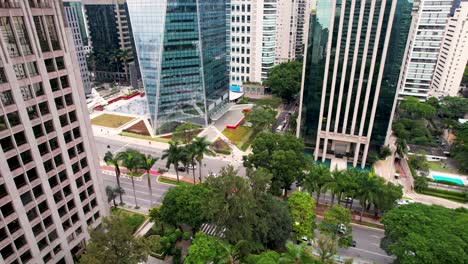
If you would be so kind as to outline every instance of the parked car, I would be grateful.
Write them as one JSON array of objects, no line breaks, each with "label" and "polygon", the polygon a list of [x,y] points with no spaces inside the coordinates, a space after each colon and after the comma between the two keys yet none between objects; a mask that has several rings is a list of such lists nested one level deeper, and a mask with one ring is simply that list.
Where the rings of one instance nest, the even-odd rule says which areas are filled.
[{"label": "parked car", "polygon": [[355,240],[353,240],[352,243],[352,247],[356,247],[356,243],[357,244]]},{"label": "parked car", "polygon": [[179,167],[176,169],[180,172],[184,172],[188,169],[187,168],[182,166],[183,167]]}]

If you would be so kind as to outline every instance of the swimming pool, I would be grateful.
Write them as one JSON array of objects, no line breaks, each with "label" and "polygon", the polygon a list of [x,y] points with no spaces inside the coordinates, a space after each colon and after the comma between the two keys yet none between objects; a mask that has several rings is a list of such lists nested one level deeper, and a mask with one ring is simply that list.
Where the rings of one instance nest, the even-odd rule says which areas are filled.
[{"label": "swimming pool", "polygon": [[445,176],[435,175],[431,175],[432,179],[436,181],[446,181],[450,182],[463,186],[464,184],[462,180],[457,178],[454,178]]}]

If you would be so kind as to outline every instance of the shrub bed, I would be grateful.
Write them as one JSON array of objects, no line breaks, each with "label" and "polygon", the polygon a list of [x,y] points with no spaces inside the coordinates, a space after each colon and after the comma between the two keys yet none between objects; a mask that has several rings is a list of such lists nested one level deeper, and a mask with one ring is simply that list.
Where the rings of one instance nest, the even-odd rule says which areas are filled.
[{"label": "shrub bed", "polygon": [[230,155],[231,153],[231,149],[227,143],[221,139],[218,138],[215,142],[212,143],[212,147],[215,152],[221,154]]}]

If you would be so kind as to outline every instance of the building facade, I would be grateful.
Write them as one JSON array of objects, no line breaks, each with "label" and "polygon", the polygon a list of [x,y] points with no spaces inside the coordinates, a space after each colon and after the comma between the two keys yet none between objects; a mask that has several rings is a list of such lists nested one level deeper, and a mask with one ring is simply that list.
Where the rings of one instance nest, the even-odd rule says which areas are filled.
[{"label": "building facade", "polygon": [[459,94],[461,87],[460,87],[468,57],[468,2],[465,1],[460,3],[458,7],[454,9],[448,21],[442,43],[430,89],[430,95],[438,97],[455,96]]},{"label": "building facade", "polygon": [[74,5],[69,5],[72,4],[68,2],[64,2],[64,8],[68,26],[71,29],[73,37],[75,50],[80,70],[84,91],[86,96],[90,95],[92,89],[91,84],[90,75],[86,58],[87,55],[82,38],[83,35],[80,26],[80,18],[78,14],[81,12],[80,6]]},{"label": "building facade", "polygon": [[360,161],[361,168],[365,166],[369,150],[377,150],[386,143],[402,61],[405,50],[408,33],[411,22],[412,0],[363,0],[359,1],[345,0],[318,0],[310,16],[309,31],[306,47],[304,70],[301,92],[300,111],[297,132],[304,140],[307,147],[313,149],[315,159],[323,162],[332,157],[344,157],[356,167]]},{"label": "building facade", "polygon": [[275,64],[277,64],[293,60],[303,57],[305,37],[307,36],[308,21],[311,8],[311,0],[298,0],[294,1],[288,0],[278,0],[277,5],[276,32],[277,32],[276,39]]},{"label": "building facade", "polygon": [[406,95],[416,97],[421,100],[426,100],[429,95],[431,81],[433,76],[445,30],[446,25],[451,11],[454,0],[442,1],[420,0],[415,7],[416,12],[413,16],[413,18],[407,50],[405,55],[402,78],[399,84],[399,99],[403,99]]},{"label": "building facade", "polygon": [[140,0],[128,2],[135,42],[143,83],[147,97],[152,126],[157,134],[166,133],[174,130],[176,126],[184,122],[191,122],[204,126],[208,124],[211,113],[224,105],[228,98],[228,91],[229,81],[227,67],[227,54],[226,31],[228,20],[227,2],[223,1],[208,0],[198,1],[193,0],[185,1]]},{"label": "building facade", "polygon": [[126,0],[83,0],[87,20],[94,65],[92,65],[96,80],[105,81],[130,81],[130,74],[128,64],[134,61],[134,45],[132,35],[132,30]]},{"label": "building facade", "polygon": [[260,83],[267,78],[269,69],[273,67],[275,63],[276,51],[276,35],[277,29],[276,25],[277,13],[277,0],[253,0],[247,1],[237,0],[233,0],[229,2],[231,7],[230,14],[231,21],[230,26],[230,83],[233,85],[241,85],[244,83]]},{"label": "building facade", "polygon": [[108,211],[103,192],[102,180],[96,175],[99,167],[97,157],[93,155],[96,151],[86,107],[79,69],[70,28],[66,26],[61,0],[38,0],[25,1],[16,1],[0,2],[0,61],[0,201],[0,263],[73,263],[73,255],[82,251],[89,236],[88,229],[98,226]]}]

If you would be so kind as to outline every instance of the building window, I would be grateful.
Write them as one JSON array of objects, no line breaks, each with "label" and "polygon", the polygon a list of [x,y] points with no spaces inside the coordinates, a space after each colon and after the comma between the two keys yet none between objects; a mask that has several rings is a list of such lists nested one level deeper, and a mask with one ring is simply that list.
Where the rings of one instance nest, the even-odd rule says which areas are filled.
[{"label": "building window", "polygon": [[4,106],[7,106],[15,103],[14,102],[13,96],[11,92],[11,90],[6,90],[8,91],[0,92],[0,99]]},{"label": "building window", "polygon": [[48,15],[50,16],[45,16],[48,30],[53,51],[54,50],[60,50],[60,45],[58,36],[55,25],[54,18],[55,17]]},{"label": "building window", "polygon": [[2,33],[4,41],[6,44],[8,52],[11,57],[15,57],[20,56],[19,50],[17,44],[13,31],[10,19],[9,17],[0,17],[0,29]]},{"label": "building window", "polygon": [[17,79],[20,80],[26,78],[27,76],[24,64],[15,64],[17,65],[13,65],[13,68]]},{"label": "building window", "polygon": [[28,73],[30,77],[36,76],[40,73],[38,71],[36,62],[27,62],[26,65],[28,72]]},{"label": "building window", "polygon": [[46,52],[50,51],[50,48],[47,39],[47,37],[45,29],[42,18],[41,16],[34,16],[34,21],[36,29],[37,32],[36,32],[39,39],[40,44],[42,52]]},{"label": "building window", "polygon": [[27,30],[22,16],[17,16],[19,17],[13,17],[13,21],[19,41],[23,55],[28,55],[32,54],[32,50],[31,48]]}]

